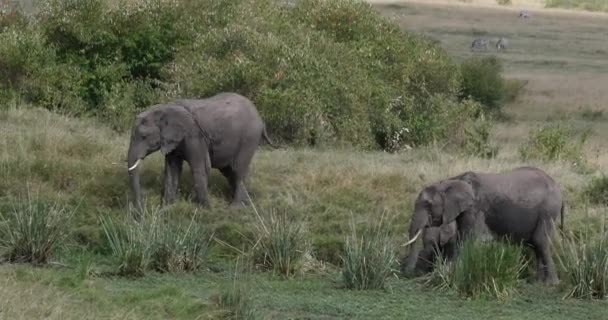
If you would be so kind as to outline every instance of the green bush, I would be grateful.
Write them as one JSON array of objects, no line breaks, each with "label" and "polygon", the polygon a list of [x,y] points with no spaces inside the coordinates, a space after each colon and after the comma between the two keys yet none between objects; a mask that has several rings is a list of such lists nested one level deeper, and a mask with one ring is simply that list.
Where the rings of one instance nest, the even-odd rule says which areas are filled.
[{"label": "green bush", "polygon": [[351,225],[351,234],[346,237],[342,266],[342,279],[346,288],[359,290],[378,289],[383,289],[389,276],[394,272],[393,267],[396,260],[395,249],[396,249],[390,239],[388,223],[382,219],[375,226],[363,228],[359,236],[354,225]]},{"label": "green bush", "polygon": [[575,132],[570,128],[558,124],[556,125],[548,125],[536,130],[532,131],[527,142],[521,145],[519,149],[520,156],[523,160],[538,159],[546,161],[565,160],[573,161],[577,164],[584,164],[585,160],[582,148],[590,134],[589,130],[583,132],[579,138],[575,141]]},{"label": "green bush", "polygon": [[608,177],[603,175],[600,177],[594,177],[584,189],[583,194],[587,200],[592,203],[601,205],[608,206]]},{"label": "green bush", "polygon": [[502,299],[507,298],[515,292],[517,284],[527,265],[523,255],[521,246],[506,244],[496,241],[483,242],[478,240],[466,240],[463,244],[455,263],[449,265],[444,259],[438,259],[433,272],[426,279],[427,284],[439,289],[453,289],[463,296],[476,298],[484,296]]},{"label": "green bush", "polygon": [[598,236],[592,236],[588,233],[584,233],[578,238],[571,235],[563,237],[559,243],[557,248],[558,264],[562,275],[562,279],[567,283],[568,289],[566,297],[571,297],[583,299],[605,299],[608,295],[608,244],[606,241],[608,235],[604,229]]},{"label": "green bush", "polygon": [[505,81],[502,76],[502,64],[496,56],[480,58],[474,57],[463,62],[461,66],[462,82],[462,90],[460,94],[461,98],[471,98],[483,104],[490,110],[496,111],[500,109],[502,103],[505,97]]},{"label": "green bush", "polygon": [[494,158],[498,153],[499,147],[490,143],[490,135],[492,128],[492,122],[483,117],[477,121],[472,122],[470,126],[466,125],[464,130],[465,134],[463,149],[466,154],[486,158]]},{"label": "green bush", "polygon": [[512,0],[496,0],[497,4],[502,5],[510,5],[512,4]]},{"label": "green bush", "polygon": [[257,234],[260,235],[255,249],[255,259],[258,264],[279,274],[289,277],[302,268],[303,258],[309,250],[309,246],[306,232],[303,223],[296,221],[292,218],[288,217],[286,213],[278,214],[274,211],[270,211],[266,220],[258,214],[259,221],[256,225]]},{"label": "green bush", "polygon": [[282,7],[272,0],[221,1],[178,1],[144,0],[118,7],[111,5],[108,0],[53,0],[44,3],[35,19],[24,27],[13,25],[0,38],[0,98],[5,100],[20,97],[47,108],[77,114],[91,114],[100,117],[117,129],[128,128],[136,112],[149,105],[177,97],[206,97],[222,91],[236,91],[249,97],[256,103],[272,135],[289,143],[302,145],[343,144],[364,148],[380,148],[391,151],[408,146],[423,145],[445,137],[447,114],[461,107],[455,104],[460,86],[459,68],[434,41],[401,31],[397,25],[376,12],[369,3],[350,0],[331,1],[311,0],[298,1],[292,8]]},{"label": "green bush", "polygon": [[12,209],[0,210],[0,258],[5,261],[21,263],[46,264],[58,247],[65,239],[68,234],[70,220],[74,212],[58,204],[51,204],[29,196],[25,199],[20,199],[12,205]]}]

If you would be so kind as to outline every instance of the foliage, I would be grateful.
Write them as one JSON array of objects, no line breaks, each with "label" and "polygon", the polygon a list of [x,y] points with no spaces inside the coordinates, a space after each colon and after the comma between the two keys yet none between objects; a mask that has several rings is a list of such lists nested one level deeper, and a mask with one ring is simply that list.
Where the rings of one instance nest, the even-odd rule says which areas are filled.
[{"label": "foliage", "polygon": [[119,275],[134,276],[143,276],[149,268],[161,272],[197,271],[203,266],[208,252],[211,239],[207,232],[192,220],[187,227],[181,226],[174,223],[163,221],[163,213],[159,208],[146,209],[136,218],[130,213],[129,218],[121,223],[116,224],[110,216],[101,217],[103,228],[113,255],[119,264],[118,271]]},{"label": "foliage", "polygon": [[278,214],[272,209],[268,215],[266,220],[254,209],[259,219],[256,225],[256,232],[259,236],[255,250],[255,257],[257,262],[264,267],[270,269],[279,274],[288,277],[297,272],[302,266],[303,258],[309,250],[309,245],[306,230],[303,223],[289,217],[285,212]]},{"label": "foliage", "polygon": [[364,149],[377,148],[392,151],[408,146],[424,145],[445,137],[447,115],[462,107],[454,103],[461,84],[458,67],[441,48],[429,39],[401,31],[397,24],[377,13],[369,3],[350,0],[329,1],[302,0],[287,8],[271,0],[232,1],[228,0],[179,1],[146,0],[124,3],[119,7],[106,0],[53,0],[44,3],[35,19],[25,26],[15,23],[0,35],[0,99],[7,100],[17,97],[49,109],[80,115],[94,115],[111,124],[113,128],[123,130],[129,127],[135,114],[150,105],[178,97],[207,97],[223,91],[234,91],[250,97],[259,109],[271,134],[281,140],[296,145],[349,145]]},{"label": "foliage", "polygon": [[584,131],[579,138],[578,141],[574,140],[575,133],[571,128],[558,124],[556,125],[547,125],[531,132],[527,142],[521,145],[519,149],[520,156],[523,160],[534,159],[538,159],[546,161],[565,160],[573,161],[577,164],[584,164],[585,159],[582,149],[590,134],[589,130]]},{"label": "foliage", "polygon": [[505,97],[505,81],[502,76],[502,64],[498,58],[494,56],[481,58],[473,57],[463,62],[461,66],[462,82],[462,90],[460,94],[461,98],[471,98],[483,104],[490,110],[496,111],[499,110]]},{"label": "foliage", "polygon": [[526,265],[521,246],[502,243],[498,241],[482,241],[469,239],[464,242],[454,264],[450,264],[443,259],[437,259],[434,270],[426,280],[427,285],[440,289],[453,289],[463,296],[477,298],[484,296],[502,299],[507,298],[513,294]]},{"label": "foliage", "polygon": [[512,0],[496,0],[497,4],[502,5],[510,5],[512,4]]},{"label": "foliage", "polygon": [[393,266],[396,258],[395,253],[395,248],[391,241],[388,228],[387,227],[388,223],[383,216],[378,223],[367,226],[358,234],[353,222],[351,222],[351,234],[346,237],[342,266],[342,279],[346,288],[359,290],[380,289],[384,288],[387,279],[393,272]]},{"label": "foliage", "polygon": [[465,126],[465,139],[463,148],[465,153],[469,155],[485,158],[494,158],[498,153],[499,147],[490,143],[490,136],[492,128],[492,122],[484,117],[481,117],[478,121],[472,122],[470,126]]},{"label": "foliage", "polygon": [[58,247],[65,239],[68,234],[68,224],[73,215],[73,211],[57,203],[53,204],[34,198],[29,193],[27,199],[20,199],[11,205],[12,208],[0,208],[0,258],[6,261],[20,263],[47,264]]},{"label": "foliage", "polygon": [[606,206],[608,205],[608,177],[604,175],[600,177],[593,177],[586,187],[583,189],[583,194],[591,203]]},{"label": "foliage", "polygon": [[582,233],[577,237],[572,234],[562,237],[558,243],[557,254],[558,265],[562,275],[568,287],[568,291],[565,297],[571,297],[583,299],[605,299],[608,295],[608,243],[606,243],[607,235],[606,231],[602,230],[600,234],[596,236],[592,236],[590,232]]}]

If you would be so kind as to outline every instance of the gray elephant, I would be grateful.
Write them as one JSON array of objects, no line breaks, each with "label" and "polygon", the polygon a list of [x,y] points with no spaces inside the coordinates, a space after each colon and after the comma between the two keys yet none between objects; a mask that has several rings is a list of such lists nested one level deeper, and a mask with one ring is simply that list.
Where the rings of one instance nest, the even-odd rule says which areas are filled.
[{"label": "gray elephant", "polygon": [[564,224],[564,203],[560,187],[552,178],[540,169],[532,167],[520,167],[505,173],[493,173],[469,172],[432,184],[421,191],[415,203],[415,209],[409,230],[410,240],[404,245],[411,245],[409,253],[402,261],[401,269],[404,274],[425,272],[424,265],[417,262],[420,250],[415,246],[416,239],[429,227],[441,226],[455,221],[457,225],[457,237],[458,243],[469,236],[480,237],[489,235],[493,238],[527,244],[534,249],[537,261],[537,280],[552,284],[559,282],[551,253],[550,239],[553,234],[556,221],[561,216],[561,228]]},{"label": "gray elephant", "polygon": [[128,154],[128,169],[136,205],[141,209],[142,193],[138,169],[141,161],[148,155],[160,149],[165,158],[164,183],[162,194],[163,205],[171,203],[176,199],[178,186],[184,160],[189,164],[193,176],[196,202],[201,206],[210,207],[208,196],[208,179],[211,168],[218,168],[230,183],[232,194],[231,206],[242,206],[246,199],[246,191],[243,181],[247,175],[250,163],[262,138],[269,144],[274,146],[266,134],[265,126],[253,103],[247,98],[235,93],[221,93],[208,98],[196,100],[192,99],[174,101],[166,104],[154,105],[137,116],[132,131]]},{"label": "gray elephant", "polygon": [[415,270],[426,273],[432,271],[433,266],[439,254],[440,255],[449,261],[453,260],[456,253],[456,249],[458,236],[457,223],[454,221],[447,224],[442,224],[439,226],[428,226],[423,229],[422,234],[422,250],[417,254],[415,264]]}]

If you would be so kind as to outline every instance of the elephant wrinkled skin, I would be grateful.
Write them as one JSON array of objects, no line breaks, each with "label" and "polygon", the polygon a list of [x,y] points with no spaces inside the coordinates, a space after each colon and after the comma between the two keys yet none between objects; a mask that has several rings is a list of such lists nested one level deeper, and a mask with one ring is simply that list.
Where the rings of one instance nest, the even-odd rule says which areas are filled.
[{"label": "elephant wrinkled skin", "polygon": [[537,262],[537,279],[552,284],[559,282],[551,253],[550,239],[553,234],[556,221],[560,216],[562,229],[564,222],[564,203],[560,187],[552,178],[540,169],[532,167],[520,167],[505,173],[484,173],[471,171],[438,182],[424,188],[420,193],[415,203],[415,208],[409,231],[410,240],[407,244],[411,246],[408,254],[402,261],[401,269],[403,274],[429,272],[429,266],[417,261],[421,259],[429,260],[426,245],[422,252],[416,247],[416,239],[430,227],[439,227],[456,222],[458,243],[470,236],[479,238],[488,232],[492,238],[527,244],[534,250]]},{"label": "elephant wrinkled skin", "polygon": [[165,158],[164,181],[162,196],[163,205],[171,203],[176,199],[183,162],[188,162],[193,176],[196,201],[201,206],[209,207],[207,183],[211,168],[217,168],[228,179],[232,193],[232,206],[242,206],[246,199],[246,191],[243,181],[248,172],[249,165],[256,151],[261,139],[274,146],[267,136],[264,124],[252,102],[247,98],[235,93],[221,93],[205,99],[193,99],[179,100],[164,104],[154,105],[137,116],[132,130],[128,154],[128,170],[134,195],[136,206],[142,208],[142,193],[138,169],[140,162],[151,153],[161,150]]}]

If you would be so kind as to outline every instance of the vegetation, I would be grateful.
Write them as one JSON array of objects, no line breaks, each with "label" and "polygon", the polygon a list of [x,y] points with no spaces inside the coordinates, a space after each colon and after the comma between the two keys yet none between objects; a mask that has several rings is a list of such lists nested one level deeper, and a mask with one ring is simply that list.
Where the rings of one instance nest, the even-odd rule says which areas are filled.
[{"label": "vegetation", "polygon": [[299,271],[302,266],[304,257],[309,251],[309,245],[307,235],[303,223],[296,220],[297,217],[290,218],[286,213],[280,214],[271,211],[266,221],[258,215],[259,220],[256,226],[256,234],[260,235],[257,240],[256,259],[260,265],[277,273],[288,277]]},{"label": "vegetation", "polygon": [[0,256],[2,260],[11,262],[22,263],[45,264],[49,262],[51,258],[68,234],[69,221],[73,214],[71,210],[67,209],[59,204],[51,204],[32,197],[28,194],[28,198],[14,200],[9,207],[0,209]]},{"label": "vegetation", "polygon": [[603,175],[601,176],[592,178],[588,185],[587,185],[583,191],[583,193],[588,201],[594,204],[600,204],[598,205],[608,206],[608,177]]},{"label": "vegetation", "polygon": [[502,65],[496,56],[480,58],[473,57],[467,60],[462,63],[461,69],[463,81],[461,97],[470,97],[482,103],[491,110],[497,110],[501,105],[502,101],[505,97],[505,82],[501,75],[502,69]]},{"label": "vegetation", "polygon": [[582,234],[577,237],[571,234],[569,237],[564,237],[559,245],[558,256],[558,260],[561,270],[562,276],[567,283],[569,289],[565,297],[570,297],[586,299],[605,299],[608,295],[608,244],[606,243],[607,235],[604,229],[599,235],[594,235],[588,232]]},{"label": "vegetation", "polygon": [[546,161],[563,160],[570,160],[580,164],[584,164],[584,160],[582,149],[590,133],[589,131],[585,131],[579,138],[578,141],[574,139],[575,135],[574,131],[570,128],[557,124],[559,125],[548,125],[536,130],[532,131],[526,144],[522,145],[519,150],[521,156],[523,160],[532,159],[541,159]]},{"label": "vegetation", "polygon": [[[0,232],[13,235],[22,234],[12,216],[25,216],[30,203],[44,204],[31,221],[50,220],[51,207],[63,209],[60,237],[51,237],[41,222],[33,224],[41,237],[27,241],[39,248],[42,238],[55,239],[45,268],[6,263],[0,267],[0,298],[3,316],[13,319],[47,318],[51,319],[124,318],[130,319],[273,318],[453,318],[482,319],[493,313],[507,319],[586,319],[603,317],[605,302],[589,303],[584,299],[602,297],[602,272],[589,265],[602,265],[603,247],[590,240],[577,240],[578,248],[594,246],[572,255],[560,250],[562,287],[546,287],[507,278],[506,269],[518,272],[515,261],[522,258],[510,247],[498,249],[480,264],[468,263],[459,268],[440,265],[438,271],[453,290],[437,291],[418,285],[417,280],[399,279],[393,272],[417,193],[426,184],[467,170],[500,171],[531,164],[542,167],[562,185],[568,204],[566,226],[577,235],[583,226],[603,221],[604,204],[581,194],[603,187],[586,187],[596,172],[577,170],[568,151],[559,151],[559,158],[541,157],[521,158],[518,152],[530,128],[547,119],[547,113],[568,114],[569,108],[600,105],[602,94],[590,91],[603,82],[597,78],[605,69],[600,39],[606,26],[589,18],[580,29],[565,15],[557,19],[534,17],[539,23],[530,32],[528,23],[513,23],[513,16],[471,13],[465,20],[457,7],[444,16],[439,6],[400,12],[414,33],[401,31],[400,22],[380,16],[366,3],[350,1],[281,1],[259,0],[231,1],[153,0],[116,2],[73,0],[51,0],[31,22],[20,15],[0,19],[0,210]],[[177,203],[159,210],[163,156],[151,154],[141,169],[148,209],[139,221],[129,216],[130,195],[124,160],[131,118],[147,105],[182,96],[203,96],[225,90],[238,91],[254,99],[274,136],[293,146],[315,146],[320,148],[261,149],[254,161],[247,186],[255,206],[281,209],[258,217],[253,207],[233,209],[227,206],[228,183],[213,169],[210,179],[211,210],[200,210],[191,203],[192,180],[186,166]],[[502,79],[502,71],[490,68],[464,75],[468,63],[482,66],[484,59],[456,63],[469,54],[462,37],[499,31],[518,35],[518,49],[500,56],[508,74],[531,75],[530,85],[522,92],[524,80]],[[558,145],[558,150],[575,150],[575,129],[589,125],[601,133],[588,139],[601,147],[602,126],[600,110],[570,120],[565,147],[557,138],[541,145]],[[461,95],[467,79],[475,80],[475,75],[504,83],[501,97],[494,106],[475,95]],[[243,271],[232,271],[233,259],[254,257],[259,268]],[[580,147],[576,155],[603,169],[606,159]],[[488,277],[471,279],[475,286],[466,286],[457,270],[479,270]],[[554,70],[557,64],[578,82],[564,82]],[[467,86],[473,92],[486,92],[486,82]],[[552,56],[529,55],[530,51],[551,49]],[[465,296],[510,298],[499,300],[454,297],[460,292]],[[31,191],[40,200],[16,202]],[[511,120],[493,123],[488,111]],[[381,209],[392,216],[390,223],[376,214]],[[11,252],[14,242],[3,242],[2,252]],[[472,18],[488,31],[469,28]],[[477,256],[490,249],[471,250],[470,256]],[[439,38],[440,42],[423,37],[417,31]],[[539,70],[551,70],[550,76],[538,76]],[[344,290],[350,282],[353,288],[386,290]],[[391,154],[361,150],[378,148]],[[577,78],[578,67],[589,73]]]},{"label": "vegetation", "polygon": [[351,289],[363,290],[368,289],[383,289],[388,278],[393,272],[393,267],[396,260],[395,249],[390,239],[389,230],[383,215],[380,222],[371,227],[364,228],[360,236],[357,234],[355,226],[351,224],[351,235],[348,236],[345,243],[345,249],[343,258],[342,277],[345,287]]},{"label": "vegetation", "polygon": [[521,247],[502,243],[496,241],[484,242],[476,240],[466,240],[455,263],[451,264],[442,259],[438,259],[437,266],[434,271],[427,279],[427,284],[440,289],[453,289],[465,297],[477,297],[486,296],[501,299],[506,299],[513,295],[526,265]]}]

